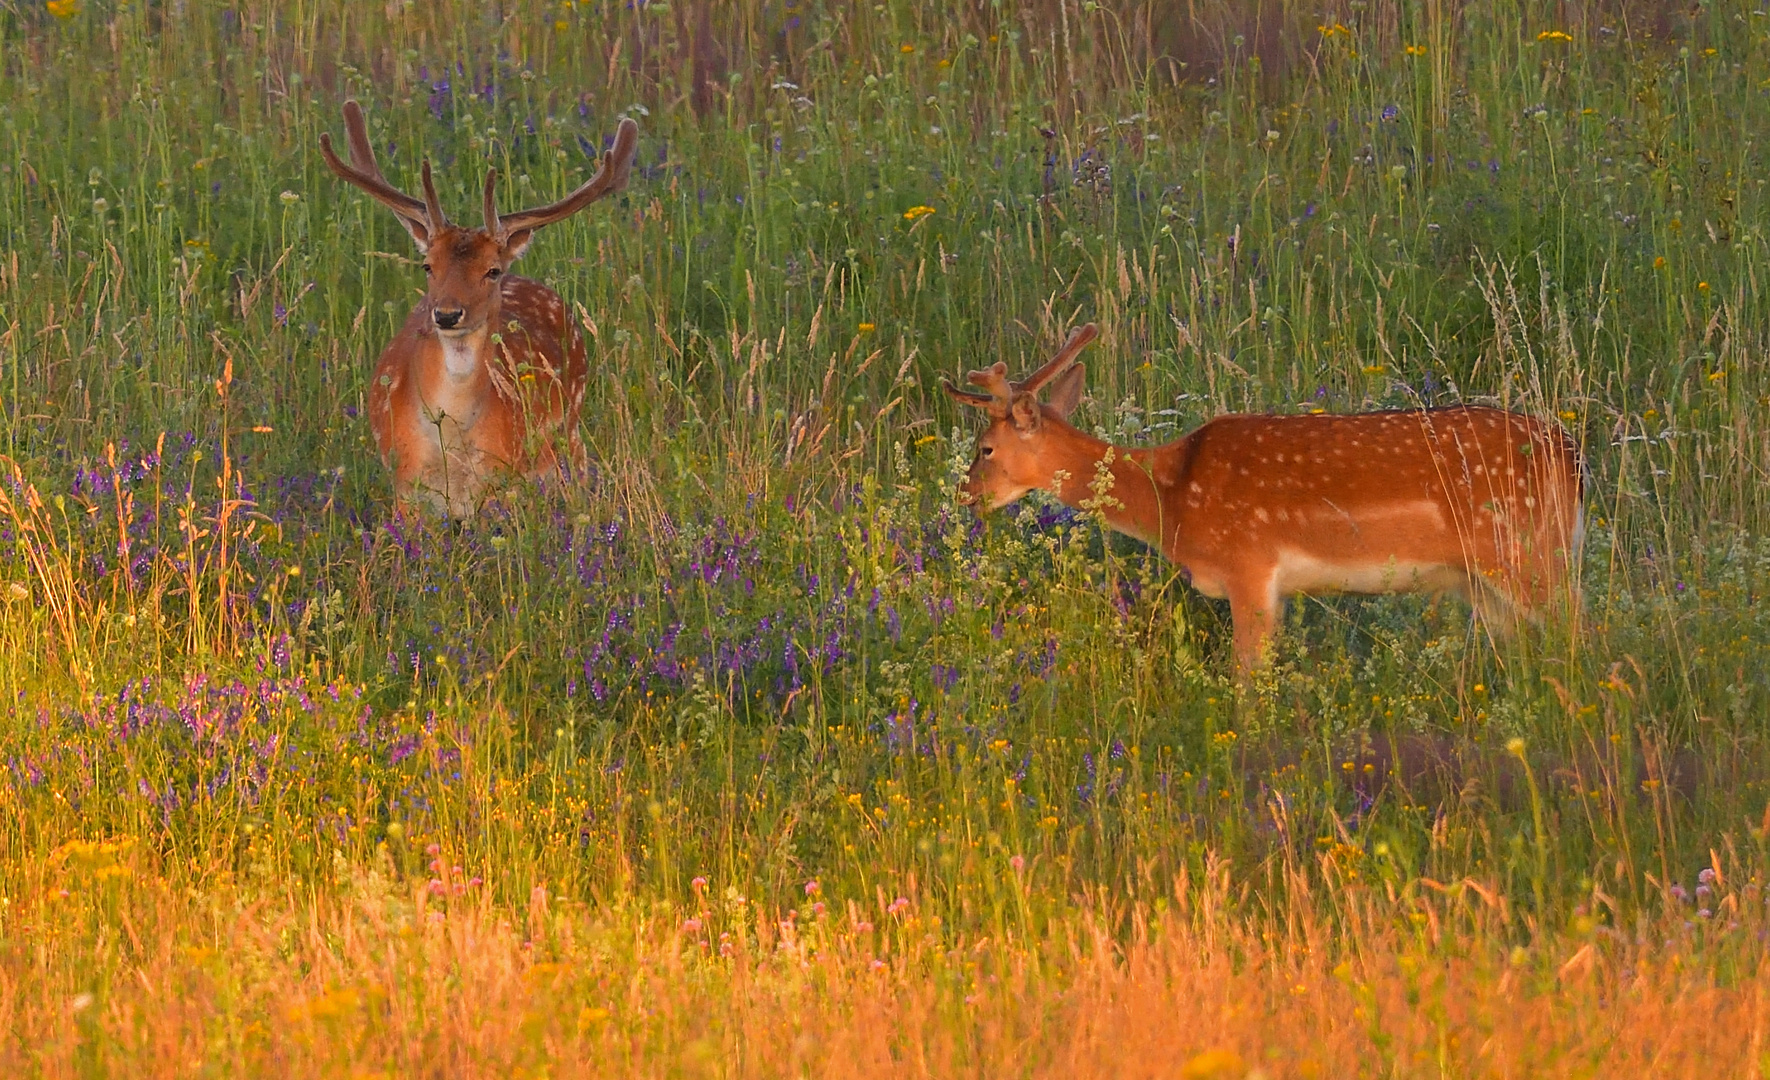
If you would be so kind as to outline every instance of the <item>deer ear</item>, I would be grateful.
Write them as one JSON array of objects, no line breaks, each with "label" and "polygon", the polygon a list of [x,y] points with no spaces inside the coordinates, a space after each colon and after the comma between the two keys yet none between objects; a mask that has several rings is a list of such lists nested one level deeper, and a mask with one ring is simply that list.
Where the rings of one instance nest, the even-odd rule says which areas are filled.
[{"label": "deer ear", "polygon": [[533,230],[522,229],[511,233],[505,242],[503,249],[504,260],[507,264],[516,260],[525,252],[533,236]]},{"label": "deer ear", "polygon": [[1011,403],[1009,418],[1018,432],[1023,435],[1031,435],[1039,430],[1043,418],[1040,404],[1033,394],[1023,392],[1015,395]]},{"label": "deer ear", "polygon": [[396,215],[396,218],[411,237],[421,254],[427,255],[431,239],[430,234],[422,222],[404,215]]},{"label": "deer ear", "polygon": [[1080,402],[1085,382],[1085,367],[1078,362],[1057,378],[1049,394],[1048,406],[1061,418],[1067,421],[1070,415]]}]

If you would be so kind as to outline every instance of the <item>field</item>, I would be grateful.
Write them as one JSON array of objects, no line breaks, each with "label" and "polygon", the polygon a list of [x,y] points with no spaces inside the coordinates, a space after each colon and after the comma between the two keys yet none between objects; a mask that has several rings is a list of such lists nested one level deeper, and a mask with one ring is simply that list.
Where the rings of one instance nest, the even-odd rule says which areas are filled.
[{"label": "field", "polygon": [[[0,0],[0,1071],[9,1076],[1630,1076],[1757,1076],[1770,1067],[1770,604],[1770,281],[1763,131],[1770,130],[1770,17],[1751,4],[1301,3],[913,3]],[[978,427],[937,385],[996,358],[1023,372],[1085,320],[1101,324],[1079,426],[1131,444],[1159,441],[1224,411],[1350,411],[1474,400],[1559,420],[1581,442],[1588,467],[1582,613],[1497,643],[1450,599],[1323,597],[1293,604],[1272,667],[1245,688],[1232,679],[1227,608],[1192,593],[1157,555],[1044,498],[981,520],[954,500]],[[587,476],[508,490],[466,524],[398,516],[363,413],[373,362],[423,288],[415,250],[389,214],[327,172],[316,141],[358,97],[390,180],[411,189],[425,155],[456,218],[472,220],[483,169],[498,166],[507,204],[547,202],[583,180],[624,114],[642,125],[629,189],[540,234],[518,269],[560,291],[591,342]]]}]

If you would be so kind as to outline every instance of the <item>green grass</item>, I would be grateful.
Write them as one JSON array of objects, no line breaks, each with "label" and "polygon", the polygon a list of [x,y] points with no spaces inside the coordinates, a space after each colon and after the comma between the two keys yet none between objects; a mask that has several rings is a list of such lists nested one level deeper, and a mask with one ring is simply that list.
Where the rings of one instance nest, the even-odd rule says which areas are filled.
[{"label": "green grass", "polygon": [[[87,3],[66,19],[24,0],[0,3],[0,427],[8,460],[0,557],[0,961],[59,995],[124,993],[115,877],[298,912],[373,869],[408,890],[473,893],[519,920],[536,890],[603,912],[676,912],[700,895],[808,911],[808,879],[834,912],[912,899],[942,942],[1052,943],[1086,917],[1125,941],[1229,865],[1225,905],[1251,918],[1315,909],[1351,951],[1364,903],[1400,933],[1452,883],[1471,881],[1505,914],[1466,931],[1496,957],[1546,941],[1684,941],[1718,982],[1756,977],[1759,952],[1730,929],[1770,866],[1769,502],[1770,300],[1763,293],[1770,17],[1721,1],[1646,25],[1595,5],[1575,24],[1540,22],[1534,5],[1352,4],[1327,17],[1280,3],[1281,31],[1262,58],[1228,29],[1165,26],[1165,5],[730,5],[710,13],[712,83],[693,85],[695,5]],[[997,358],[1024,370],[1084,320],[1101,323],[1080,424],[1130,443],[1169,438],[1218,413],[1491,401],[1562,421],[1582,442],[1589,470],[1583,621],[1495,646],[1448,600],[1328,597],[1295,603],[1275,668],[1244,696],[1230,682],[1227,610],[1189,592],[1154,554],[1044,505],[977,524],[952,499],[974,429],[936,382]],[[499,167],[505,200],[547,201],[582,181],[621,114],[641,122],[640,160],[627,192],[541,234],[520,267],[580,307],[594,362],[583,427],[594,475],[564,490],[514,490],[472,523],[399,522],[362,413],[370,368],[422,286],[409,242],[389,214],[330,176],[316,149],[348,95],[363,100],[387,175],[408,188],[428,154],[446,207],[468,219],[485,166]],[[63,959],[32,968],[27,942],[53,924]],[[1708,867],[1722,880],[1688,905],[1670,895]],[[89,1032],[75,1067],[108,1069]]]}]

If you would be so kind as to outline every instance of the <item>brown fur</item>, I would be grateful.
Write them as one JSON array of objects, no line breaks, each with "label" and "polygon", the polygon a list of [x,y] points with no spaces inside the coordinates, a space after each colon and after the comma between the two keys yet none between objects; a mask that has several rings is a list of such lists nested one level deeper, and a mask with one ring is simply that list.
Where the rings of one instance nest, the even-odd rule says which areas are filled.
[{"label": "brown fur", "polygon": [[[1081,389],[1073,357],[1094,335],[1089,326],[1073,337],[1064,355],[1018,386],[1006,383],[1003,365],[971,375],[971,382],[991,388],[989,396],[946,389],[963,403],[989,408],[994,420],[982,438],[962,496],[988,510],[1042,487],[1072,507],[1091,499],[1098,468],[1109,470],[1113,481],[1101,508],[1109,526],[1159,548],[1203,594],[1230,600],[1239,671],[1260,665],[1286,596],[1311,592],[1450,591],[1467,597],[1503,633],[1516,613],[1536,617],[1562,597],[1573,606],[1571,567],[1579,545],[1582,484],[1578,450],[1562,428],[1515,413],[1475,406],[1348,415],[1228,415],[1213,420],[1175,442],[1152,448],[1116,448],[1066,423]],[[1054,405],[1036,401],[1038,386],[1055,381]]]}]

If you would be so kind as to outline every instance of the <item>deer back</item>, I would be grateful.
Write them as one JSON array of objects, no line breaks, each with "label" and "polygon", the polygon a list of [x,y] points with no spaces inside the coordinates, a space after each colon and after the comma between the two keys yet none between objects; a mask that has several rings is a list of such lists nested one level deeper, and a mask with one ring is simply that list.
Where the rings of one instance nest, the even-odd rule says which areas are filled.
[{"label": "deer back", "polygon": [[1282,558],[1283,553],[1349,567],[1390,562],[1466,566],[1482,572],[1567,554],[1578,522],[1582,483],[1578,451],[1560,428],[1512,412],[1472,406],[1350,415],[1257,416],[1237,415],[1216,418],[1171,447],[1164,504],[1173,519],[1170,555],[1226,564]]}]

